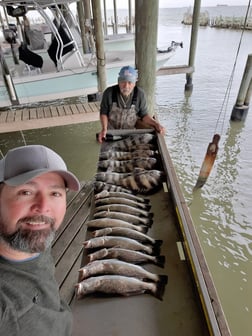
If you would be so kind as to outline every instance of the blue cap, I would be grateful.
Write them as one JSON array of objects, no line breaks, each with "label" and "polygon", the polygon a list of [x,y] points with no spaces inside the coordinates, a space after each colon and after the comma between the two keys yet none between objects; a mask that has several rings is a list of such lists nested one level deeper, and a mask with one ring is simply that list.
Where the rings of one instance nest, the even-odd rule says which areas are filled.
[{"label": "blue cap", "polygon": [[119,73],[118,82],[122,81],[126,81],[134,83],[137,81],[137,70],[130,66],[126,66],[122,67]]}]

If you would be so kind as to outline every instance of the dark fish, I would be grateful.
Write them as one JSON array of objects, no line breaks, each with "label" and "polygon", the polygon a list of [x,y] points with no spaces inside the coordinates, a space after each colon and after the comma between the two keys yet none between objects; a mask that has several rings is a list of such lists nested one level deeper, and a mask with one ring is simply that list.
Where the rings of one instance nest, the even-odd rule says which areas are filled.
[{"label": "dark fish", "polygon": [[98,293],[118,295],[127,296],[149,293],[160,300],[162,300],[164,294],[165,288],[166,283],[160,282],[147,282],[140,280],[136,278],[123,276],[119,275],[105,275],[101,276],[91,277],[84,280],[76,285],[76,294],[78,299],[86,295],[93,293]]},{"label": "dark fish", "polygon": [[120,140],[116,142],[111,145],[111,148],[115,149],[126,150],[130,150],[131,147],[144,144],[148,144],[155,139],[155,135],[147,133],[142,133],[144,134],[132,135],[131,135],[124,139]]},{"label": "dark fish", "polygon": [[131,173],[124,173],[106,172],[97,172],[95,176],[96,181],[100,181],[108,183],[108,184],[121,185],[119,182],[120,182],[120,180],[129,176],[131,176]]},{"label": "dark fish", "polygon": [[135,195],[123,192],[114,192],[112,191],[110,192],[106,190],[104,190],[95,195],[95,199],[100,199],[108,197],[120,197],[125,198],[136,201],[142,203],[149,204],[150,202],[150,200],[146,198],[145,198]]},{"label": "dark fish", "polygon": [[101,152],[99,156],[99,160],[106,160],[110,159],[117,160],[131,160],[135,158],[145,157],[147,158],[156,156],[158,153],[157,151],[151,150],[135,150],[134,152],[118,151],[113,150],[109,150],[105,152]]},{"label": "dark fish", "polygon": [[99,169],[108,171],[121,173],[132,172],[136,167],[144,169],[153,169],[157,162],[157,159],[152,157],[148,158],[141,157],[139,158],[134,158],[130,160],[110,160],[112,159],[106,160],[100,160],[98,163],[98,167]]},{"label": "dark fish", "polygon": [[92,238],[90,239],[85,241],[83,244],[86,249],[110,247],[115,247],[144,252],[150,255],[159,255],[160,253],[160,246],[155,246],[147,245],[143,244],[138,241],[137,240],[125,237],[115,236],[104,236],[100,237]]},{"label": "dark fish", "polygon": [[107,236],[105,235],[121,236],[131,238],[139,241],[143,243],[147,243],[148,244],[161,246],[161,245],[163,241],[161,240],[156,240],[146,234],[129,228],[119,227],[109,227],[97,230],[96,230],[92,233],[94,237]]},{"label": "dark fish", "polygon": [[160,187],[161,183],[163,180],[164,176],[164,172],[157,170],[141,170],[140,168],[134,170],[134,174],[122,178],[116,183],[121,186],[132,190],[135,192],[144,193],[149,193],[153,191],[158,187]]},{"label": "dark fish", "polygon": [[114,227],[114,226],[118,227],[122,227],[127,228],[141,232],[146,233],[148,229],[145,225],[135,225],[126,221],[118,219],[108,218],[105,215],[105,218],[99,218],[91,220],[85,223],[86,224],[88,228],[99,228]]},{"label": "dark fish", "polygon": [[101,205],[119,204],[127,205],[133,207],[147,211],[149,211],[151,207],[151,205],[132,200],[126,198],[118,197],[105,197],[107,198],[98,199],[94,202],[96,207],[103,206]]},{"label": "dark fish", "polygon": [[106,190],[106,191],[113,192],[121,192],[129,194],[132,194],[132,191],[128,189],[124,188],[120,186],[115,186],[117,185],[110,184],[100,181],[96,181],[93,183],[94,187],[94,191],[95,193],[99,193]]},{"label": "dark fish", "polygon": [[116,212],[121,212],[125,214],[129,214],[141,217],[150,218],[151,218],[153,217],[153,213],[148,212],[148,211],[131,206],[122,204],[104,204],[106,205],[101,205],[94,208],[94,213],[96,213],[104,211],[111,212],[109,211]]},{"label": "dark fish", "polygon": [[95,218],[99,218],[118,219],[136,225],[145,225],[149,227],[151,227],[153,223],[153,222],[152,218],[140,217],[141,216],[132,215],[127,213],[112,211],[99,211],[101,212],[94,213],[93,216]]},{"label": "dark fish", "polygon": [[164,268],[165,260],[165,256],[154,256],[138,251],[131,250],[127,249],[117,248],[105,248],[97,251],[93,253],[88,254],[88,258],[90,262],[95,260],[104,259],[116,259],[128,262],[135,264],[154,264],[162,268]]},{"label": "dark fish", "polygon": [[155,282],[161,281],[167,283],[169,278],[165,275],[161,275],[155,274],[146,270],[142,267],[134,264],[114,259],[106,259],[104,260],[97,260],[89,263],[83,267],[79,270],[80,280],[83,280],[92,276],[102,275],[109,274],[121,275],[131,277],[135,277],[139,279],[145,280],[149,280]]}]

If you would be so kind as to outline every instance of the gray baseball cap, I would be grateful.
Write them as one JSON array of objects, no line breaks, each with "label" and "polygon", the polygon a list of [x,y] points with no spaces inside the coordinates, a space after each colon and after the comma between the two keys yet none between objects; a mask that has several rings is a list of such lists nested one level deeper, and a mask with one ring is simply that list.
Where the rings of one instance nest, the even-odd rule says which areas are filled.
[{"label": "gray baseball cap", "polygon": [[64,180],[67,188],[77,191],[80,189],[80,183],[76,176],[67,170],[67,166],[61,157],[54,151],[42,145],[30,145],[19,147],[9,150],[4,158],[0,162],[0,183],[3,182],[11,186],[18,186],[23,184],[36,177],[45,173],[54,172],[59,174]]}]

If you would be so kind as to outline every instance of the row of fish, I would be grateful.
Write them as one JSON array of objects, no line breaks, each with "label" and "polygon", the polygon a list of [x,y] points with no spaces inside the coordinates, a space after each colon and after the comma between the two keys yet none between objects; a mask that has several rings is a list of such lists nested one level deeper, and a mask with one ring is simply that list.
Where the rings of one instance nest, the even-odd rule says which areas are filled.
[{"label": "row of fish", "polygon": [[155,149],[154,143],[155,135],[150,133],[144,133],[140,134],[131,135],[121,140],[115,142],[106,146],[105,150],[100,153],[98,165],[98,171],[95,177],[94,187],[97,192],[103,190],[101,182],[106,189],[107,190],[112,191],[119,190],[123,191],[124,189],[133,191],[135,193],[149,194],[154,192],[160,187],[161,183],[164,179],[164,172],[155,168],[158,166],[158,153]]},{"label": "row of fish", "polygon": [[151,208],[150,200],[141,196],[137,196],[136,193],[147,193],[159,185],[163,177],[163,172],[156,169],[157,161],[155,147],[152,143],[155,138],[153,134],[141,134],[139,135],[131,135],[102,147],[98,164],[98,170],[94,187],[94,210],[91,218],[86,224],[92,237],[83,242],[86,255],[87,264],[79,270],[79,282],[76,286],[77,297],[80,298],[86,295],[95,293],[126,296],[149,293],[162,301],[168,279],[167,275],[151,273],[144,268],[144,264],[153,264],[163,269],[165,262],[165,256],[160,255],[162,240],[155,239],[146,234],[153,223],[153,215]]}]

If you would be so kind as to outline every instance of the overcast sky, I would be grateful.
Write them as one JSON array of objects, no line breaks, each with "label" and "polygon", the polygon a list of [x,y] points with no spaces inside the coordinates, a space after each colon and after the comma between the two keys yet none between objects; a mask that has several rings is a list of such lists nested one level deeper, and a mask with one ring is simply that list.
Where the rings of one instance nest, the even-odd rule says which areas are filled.
[{"label": "overcast sky", "polygon": [[[227,4],[230,6],[236,6],[234,5],[240,6],[242,5],[247,6],[249,0],[201,0],[201,7],[204,7],[215,6],[218,4]],[[173,7],[171,8],[180,7],[186,7],[193,6],[194,4],[194,0],[159,0],[159,7]],[[128,0],[116,0],[117,7],[118,9],[123,8],[127,8],[128,4]],[[106,3],[107,9],[112,8],[113,8],[113,0],[106,0]],[[134,0],[132,0],[132,4],[134,4]]]}]

